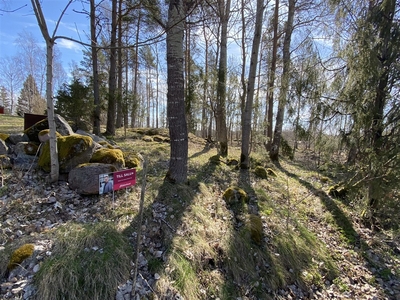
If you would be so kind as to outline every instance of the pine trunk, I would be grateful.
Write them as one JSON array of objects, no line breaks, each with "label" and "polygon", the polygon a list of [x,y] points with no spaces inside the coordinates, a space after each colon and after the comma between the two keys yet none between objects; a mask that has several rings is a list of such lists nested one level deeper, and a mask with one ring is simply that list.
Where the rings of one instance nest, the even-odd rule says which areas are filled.
[{"label": "pine trunk", "polygon": [[169,125],[170,143],[171,150],[170,157],[169,169],[166,175],[165,179],[174,183],[184,183],[187,179],[188,142],[187,125],[185,115],[184,86],[184,58],[183,51],[184,21],[185,17],[182,0],[171,0],[169,6],[168,22],[167,41],[167,67],[168,77],[167,82],[168,86],[167,99],[167,116]]}]

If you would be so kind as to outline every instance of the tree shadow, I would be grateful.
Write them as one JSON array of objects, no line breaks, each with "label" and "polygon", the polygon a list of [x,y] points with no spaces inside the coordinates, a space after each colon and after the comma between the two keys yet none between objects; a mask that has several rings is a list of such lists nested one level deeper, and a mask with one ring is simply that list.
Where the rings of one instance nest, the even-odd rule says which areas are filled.
[{"label": "tree shadow", "polygon": [[[159,299],[179,299],[179,291],[169,284],[166,290],[157,291],[155,287],[157,281],[156,274],[160,274],[165,273],[172,277],[176,277],[175,284],[182,289],[182,283],[191,279],[184,276],[175,275],[176,270],[167,270],[172,256],[177,255],[173,245],[175,237],[184,237],[187,233],[188,229],[183,221],[185,213],[191,210],[192,203],[195,198],[199,188],[196,184],[213,173],[216,169],[218,165],[208,162],[196,171],[194,178],[190,178],[187,184],[174,184],[164,181],[158,187],[156,193],[152,196],[146,196],[145,204],[143,210],[143,219],[141,223],[139,214],[132,219],[129,226],[124,230],[124,234],[130,238],[135,250],[135,254],[138,258],[138,267],[136,280],[139,285],[147,286],[148,290],[156,293]],[[208,152],[210,150],[206,147],[200,152],[195,154],[192,158]],[[138,245],[137,238],[140,233],[141,239]],[[138,172],[139,179],[142,172]],[[148,169],[152,169],[150,163]],[[186,259],[182,254],[182,260]],[[217,265],[213,261],[211,265]],[[136,279],[130,278],[133,282]],[[139,181],[143,181],[142,177]],[[142,232],[138,229],[141,228]]]},{"label": "tree shadow", "polygon": [[286,169],[281,164],[275,163],[277,168],[289,177],[294,179],[310,191],[313,195],[319,199],[324,206],[330,213],[339,231],[343,237],[348,247],[358,253],[359,257],[365,259],[366,265],[375,277],[379,277],[383,280],[376,280],[375,282],[381,287],[383,292],[390,298],[393,297],[383,281],[386,280],[390,280],[390,276],[387,275],[388,273],[396,277],[395,272],[391,272],[387,267],[382,268],[382,261],[385,261],[384,257],[390,254],[381,252],[379,256],[360,235],[354,228],[353,223],[329,195],[325,192],[316,188],[309,182],[292,173]]},{"label": "tree shadow", "polygon": [[193,154],[193,155],[189,157],[189,159],[193,159],[204,154],[205,154],[214,148],[216,147],[211,143],[207,142],[202,150],[198,152]]},{"label": "tree shadow", "polygon": [[285,174],[289,177],[294,179],[306,188],[315,196],[319,198],[324,206],[331,214],[336,224],[345,238],[347,243],[352,246],[360,246],[360,237],[354,228],[352,222],[348,219],[346,215],[334,201],[323,191],[314,187],[311,183],[301,178],[297,175],[292,173],[287,170],[280,164],[276,163],[276,167]]}]

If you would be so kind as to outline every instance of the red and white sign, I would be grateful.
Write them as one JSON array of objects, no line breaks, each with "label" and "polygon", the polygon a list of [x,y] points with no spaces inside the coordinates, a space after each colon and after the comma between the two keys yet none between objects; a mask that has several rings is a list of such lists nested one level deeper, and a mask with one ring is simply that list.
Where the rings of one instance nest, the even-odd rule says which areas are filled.
[{"label": "red and white sign", "polygon": [[117,190],[135,185],[136,183],[136,169],[127,169],[129,170],[118,171],[113,173],[113,191]]}]

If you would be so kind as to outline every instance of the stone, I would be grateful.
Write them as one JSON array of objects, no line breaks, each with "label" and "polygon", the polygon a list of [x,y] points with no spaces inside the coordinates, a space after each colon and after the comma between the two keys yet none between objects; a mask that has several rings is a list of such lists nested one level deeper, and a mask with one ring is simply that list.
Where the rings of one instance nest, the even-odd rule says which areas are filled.
[{"label": "stone", "polygon": [[14,145],[16,145],[21,142],[29,142],[29,137],[24,133],[13,133],[15,134],[10,134],[7,140],[9,142]]},{"label": "stone", "polygon": [[[25,133],[28,137],[30,141],[34,141],[35,142],[40,143],[39,136],[39,132],[46,129],[49,129],[48,120],[47,118],[43,120],[38,122],[32,126],[25,130]],[[55,118],[56,130],[60,135],[65,136],[71,135],[75,133],[74,132],[71,127],[65,119],[61,116],[57,114],[55,114]]]},{"label": "stone", "polygon": [[[74,134],[67,136],[62,136],[57,139],[58,155],[59,157],[60,173],[67,173],[74,168],[80,164],[89,163],[90,160],[94,152],[97,148],[98,144],[94,143],[90,137]],[[50,172],[50,147],[49,142],[46,142],[40,152],[38,164],[45,172]]]},{"label": "stone", "polygon": [[88,195],[94,195],[99,193],[99,174],[109,173],[116,172],[116,167],[110,164],[92,163],[87,164],[83,164],[76,167],[69,172],[68,179],[69,185],[72,190],[76,190],[79,194]]},{"label": "stone", "polygon": [[39,146],[38,145],[38,144],[31,142],[27,141],[29,142],[20,142],[16,144],[13,150],[14,150],[14,154],[18,156],[23,155],[27,155],[34,156],[37,154]]},{"label": "stone", "polygon": [[80,129],[79,129],[74,133],[78,134],[88,136],[92,138],[93,140],[94,141],[98,143],[107,143],[109,142],[105,139],[94,134],[92,134]]},{"label": "stone", "polygon": [[121,170],[125,165],[125,161],[124,159],[123,152],[119,149],[101,148],[96,151],[93,154],[90,161],[92,163],[96,163],[111,164],[115,166],[117,170]]},{"label": "stone", "polygon": [[10,157],[9,157],[5,155],[0,155],[0,164],[4,169],[8,169],[12,168],[12,163]]}]

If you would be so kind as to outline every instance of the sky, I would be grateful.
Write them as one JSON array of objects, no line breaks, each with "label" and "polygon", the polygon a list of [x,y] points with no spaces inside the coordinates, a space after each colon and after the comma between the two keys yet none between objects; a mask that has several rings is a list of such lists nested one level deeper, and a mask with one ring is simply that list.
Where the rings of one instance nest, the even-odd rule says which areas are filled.
[{"label": "sky", "polygon": [[[0,58],[15,56],[18,52],[18,46],[16,42],[17,37],[25,32],[30,32],[38,44],[45,48],[45,43],[32,8],[31,0],[0,0]],[[88,37],[90,34],[89,18],[84,14],[76,13],[73,10],[82,11],[83,7],[80,1],[74,1],[68,8],[63,17],[57,30],[56,36],[64,36],[78,40],[88,42]],[[82,46],[74,42],[63,39],[57,39],[56,46],[61,53],[61,61],[67,74],[70,70],[71,62],[79,63],[82,59]],[[53,34],[57,21],[68,2],[67,0],[41,0],[42,9],[50,35]]]}]

